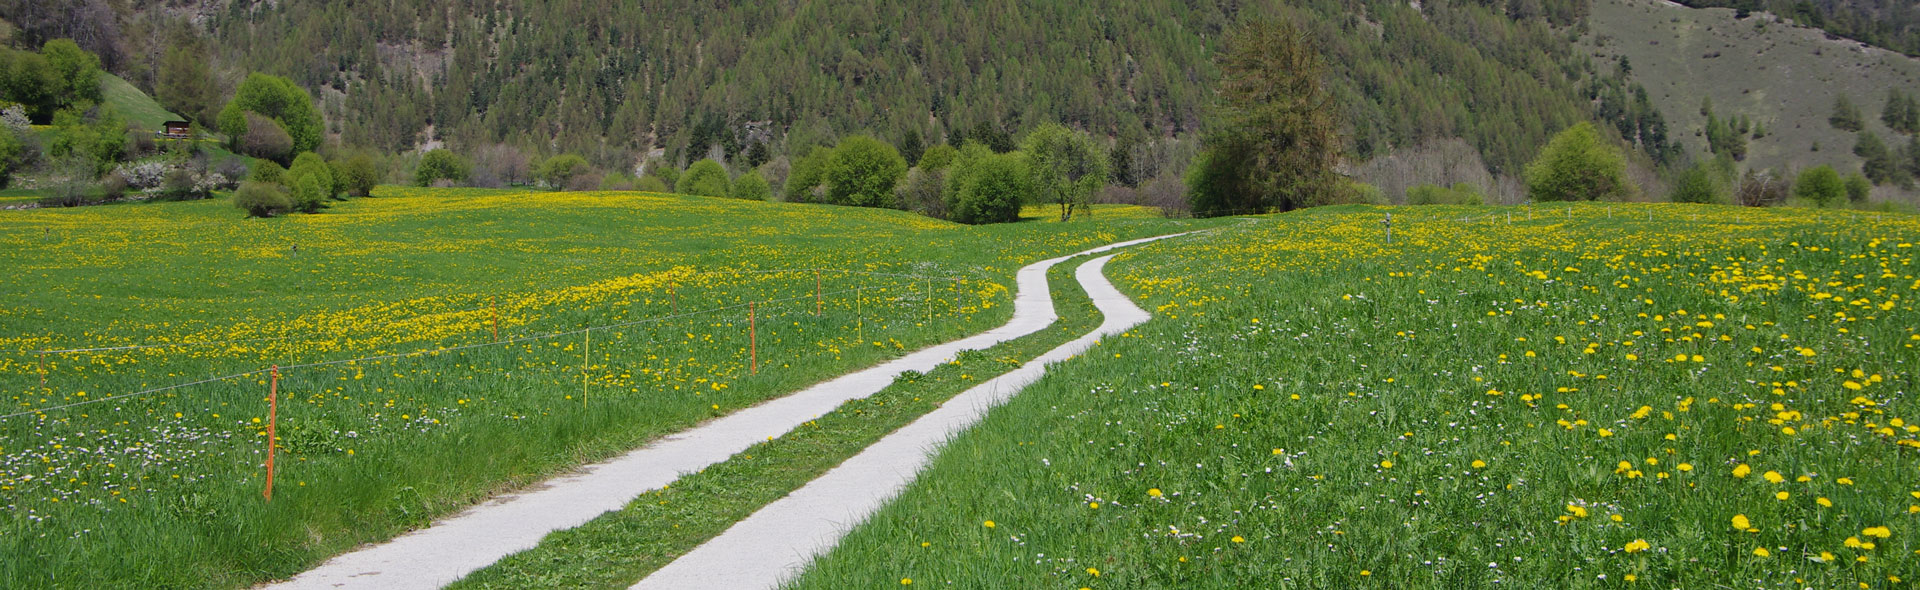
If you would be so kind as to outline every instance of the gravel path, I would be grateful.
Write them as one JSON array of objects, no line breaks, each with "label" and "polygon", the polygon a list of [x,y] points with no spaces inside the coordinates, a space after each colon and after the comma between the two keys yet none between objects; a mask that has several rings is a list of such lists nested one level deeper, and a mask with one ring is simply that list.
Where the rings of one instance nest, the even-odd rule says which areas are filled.
[{"label": "gravel path", "polygon": [[707,589],[773,589],[802,571],[813,558],[833,548],[847,531],[871,515],[908,485],[943,443],[983,418],[986,413],[1044,375],[1048,365],[1083,353],[1104,337],[1124,332],[1152,317],[1113,287],[1101,273],[1111,255],[1091,260],[1077,269],[1076,277],[1105,318],[1095,331],[1060,346],[1016,369],[963,392],[934,411],[891,434],[791,494],[768,505],[731,528],[634,585],[632,590]]},{"label": "gravel path", "polygon": [[[276,590],[315,589],[357,589],[404,590],[440,588],[513,553],[532,548],[549,532],[577,527],[607,512],[620,509],[637,496],[724,460],[769,437],[778,437],[850,400],[866,397],[886,387],[903,371],[927,372],[964,350],[982,349],[1045,329],[1057,318],[1046,279],[1049,267],[1070,258],[1170,237],[1163,236],[1113,244],[1062,257],[1040,261],[1019,269],[1013,317],[1007,324],[980,334],[922,350],[699,425],[613,459],[583,468],[579,473],[550,480],[521,493],[502,496],[381,544],[366,546],[335,557],[313,569],[282,582],[261,587]],[[1080,279],[1108,319],[1097,334],[1104,333],[1126,310],[1108,309],[1117,302],[1132,306],[1099,276],[1096,265],[1091,283],[1083,266]],[[986,408],[973,391],[995,388],[1018,390],[1005,375],[950,401],[945,408]],[[789,551],[740,555],[748,561],[779,561],[773,556],[792,556],[804,565],[804,555]],[[1010,374],[1040,373],[1053,353]],[[918,462],[897,475],[908,478],[924,459],[924,444],[911,453]],[[670,587],[732,587],[725,583],[691,582]],[[691,555],[671,564],[668,570],[685,571]],[[899,486],[873,480],[889,497]],[[931,414],[906,428],[916,429],[935,415]],[[692,555],[713,554],[705,545]],[[732,537],[746,522],[725,533]],[[752,519],[775,510],[771,505]],[[833,478],[844,466],[821,479]],[[870,449],[849,463],[873,453]],[[1146,316],[1134,306],[1141,322]],[[835,531],[825,546],[839,537]]]}]

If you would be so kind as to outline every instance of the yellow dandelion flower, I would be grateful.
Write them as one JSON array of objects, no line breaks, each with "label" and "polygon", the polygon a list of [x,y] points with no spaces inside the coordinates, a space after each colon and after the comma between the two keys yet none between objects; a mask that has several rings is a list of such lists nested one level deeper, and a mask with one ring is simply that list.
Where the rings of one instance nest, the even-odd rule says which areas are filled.
[{"label": "yellow dandelion flower", "polygon": [[1743,531],[1752,528],[1749,519],[1743,514],[1738,514],[1731,518],[1731,525],[1735,528]]},{"label": "yellow dandelion flower", "polygon": [[1481,460],[1474,460],[1471,464],[1472,467],[1476,469],[1484,468],[1487,464]]},{"label": "yellow dandelion flower", "polygon": [[1752,552],[1753,555],[1764,558],[1770,556],[1770,552],[1766,549],[1762,547],[1756,547]]},{"label": "yellow dandelion flower", "polygon": [[1649,543],[1642,539],[1636,539],[1626,544],[1623,549],[1629,553],[1635,553],[1647,550],[1651,547]]},{"label": "yellow dandelion flower", "polygon": [[987,528],[996,528],[996,523],[991,520],[987,520],[983,522],[983,526]]},{"label": "yellow dandelion flower", "polygon": [[1733,476],[1737,478],[1745,478],[1751,473],[1752,468],[1743,463],[1737,465],[1732,472]]}]

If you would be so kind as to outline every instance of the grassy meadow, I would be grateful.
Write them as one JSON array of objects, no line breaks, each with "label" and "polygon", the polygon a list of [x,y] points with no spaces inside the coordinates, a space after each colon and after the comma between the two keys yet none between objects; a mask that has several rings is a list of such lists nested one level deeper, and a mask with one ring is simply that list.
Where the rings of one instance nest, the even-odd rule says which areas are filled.
[{"label": "grassy meadow", "polygon": [[[1914,394],[1920,339],[1915,261],[1920,219],[1856,212],[1673,205],[1582,204],[1533,207],[1324,208],[1281,215],[1121,253],[1108,273],[1157,318],[1049,375],[950,444],[910,488],[789,586],[796,588],[868,588],[906,584],[976,588],[1911,588],[1920,572],[1920,407]],[[1385,243],[1382,213],[1393,212],[1393,243]]]},{"label": "grassy meadow", "polygon": [[[1007,319],[1012,272],[1024,263],[1110,242],[1215,224],[1152,219],[1125,208],[1103,208],[1092,222],[966,227],[898,212],[630,193],[559,193],[382,187],[374,198],[337,203],[324,214],[249,221],[224,201],[31,210],[0,213],[0,266],[9,269],[0,302],[0,389],[9,397],[0,419],[0,500],[9,510],[0,530],[0,587],[238,587],[290,575],[357,544],[383,539],[488,496],[642,444],[649,439],[924,345],[981,331]],[[276,485],[271,503],[262,499],[269,366],[281,366]],[[749,359],[748,303],[757,336],[758,374]]]}]

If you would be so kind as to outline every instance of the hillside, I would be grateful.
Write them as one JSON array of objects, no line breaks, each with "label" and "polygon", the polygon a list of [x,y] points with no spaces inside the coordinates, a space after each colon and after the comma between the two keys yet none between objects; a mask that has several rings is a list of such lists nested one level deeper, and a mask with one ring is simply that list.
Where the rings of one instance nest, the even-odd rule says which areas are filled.
[{"label": "hillside", "polygon": [[1592,34],[1582,41],[1598,60],[1610,62],[1624,56],[1631,65],[1631,78],[1646,87],[1653,102],[1671,121],[1682,144],[1695,157],[1706,157],[1705,118],[1699,109],[1703,98],[1710,99],[1718,117],[1745,115],[1768,128],[1766,136],[1750,141],[1745,166],[1758,169],[1797,169],[1826,163],[1842,170],[1858,170],[1861,164],[1852,152],[1856,134],[1833,128],[1827,121],[1836,95],[1844,94],[1863,111],[1868,129],[1893,145],[1904,145],[1904,137],[1886,127],[1878,116],[1890,88],[1920,89],[1920,60],[1852,41],[1829,39],[1819,30],[1781,23],[1771,15],[1757,14],[1739,20],[1731,8],[1692,9],[1659,0],[1596,0],[1591,18]]}]

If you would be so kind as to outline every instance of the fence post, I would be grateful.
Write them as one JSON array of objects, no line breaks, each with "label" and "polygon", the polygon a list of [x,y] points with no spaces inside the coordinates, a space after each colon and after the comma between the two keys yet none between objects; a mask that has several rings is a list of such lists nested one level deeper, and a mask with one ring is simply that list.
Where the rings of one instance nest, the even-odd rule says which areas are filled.
[{"label": "fence post", "polygon": [[856,308],[857,340],[863,346],[865,342],[864,335],[863,292],[863,287],[856,285]]},{"label": "fence post", "polygon": [[749,322],[750,344],[750,353],[751,373],[757,375],[757,340],[756,317],[756,306],[755,302],[749,302]]},{"label": "fence post", "polygon": [[277,387],[280,376],[277,365],[271,368],[271,376],[269,398],[269,418],[267,428],[265,469],[266,467],[266,479],[263,494],[264,500],[270,503],[273,489],[275,473],[275,444],[277,425]]},{"label": "fence post", "polygon": [[583,378],[583,384],[581,397],[583,408],[587,406],[587,396],[590,377],[590,372],[591,329],[585,331],[585,343],[583,353],[583,366],[582,370]]},{"label": "fence post", "polygon": [[1386,244],[1392,244],[1392,217],[1390,212],[1385,214],[1385,218],[1383,224],[1386,230]]},{"label": "fence post", "polygon": [[498,331],[499,317],[497,311],[497,301],[493,300],[490,300],[490,308],[492,319],[491,321],[493,337],[496,342],[499,341],[499,335]]},{"label": "fence post", "polygon": [[45,362],[46,353],[42,351],[39,355],[39,359],[38,364],[41,389],[45,392],[47,388],[47,372]]}]

